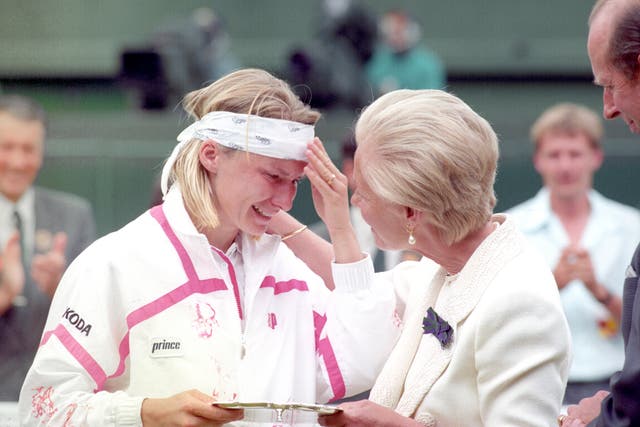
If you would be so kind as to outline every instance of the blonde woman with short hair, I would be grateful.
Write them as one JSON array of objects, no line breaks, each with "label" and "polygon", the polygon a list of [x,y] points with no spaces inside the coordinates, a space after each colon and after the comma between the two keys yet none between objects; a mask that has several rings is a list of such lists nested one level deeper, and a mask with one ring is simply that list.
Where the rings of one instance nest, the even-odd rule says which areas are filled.
[{"label": "blonde woman with short hair", "polygon": [[[496,200],[493,189],[499,152],[497,137],[490,125],[459,98],[439,90],[397,90],[384,95],[367,107],[357,121],[353,204],[360,208],[376,239],[376,244],[383,249],[413,250],[424,256],[420,262],[407,261],[388,271],[374,274],[370,257],[361,253],[359,262],[340,264],[343,269],[352,273],[335,282],[337,287],[380,282],[395,290],[397,312],[404,329],[370,393],[369,400],[341,403],[342,412],[319,419],[325,426],[554,426],[567,379],[571,343],[554,278],[542,257],[533,250],[508,216],[492,213]],[[346,179],[331,162],[320,142],[315,140],[307,154],[310,161],[305,170],[313,186],[318,213],[326,223],[336,253],[344,257],[345,242],[350,240]],[[369,270],[360,269],[360,264],[368,264]]]}]

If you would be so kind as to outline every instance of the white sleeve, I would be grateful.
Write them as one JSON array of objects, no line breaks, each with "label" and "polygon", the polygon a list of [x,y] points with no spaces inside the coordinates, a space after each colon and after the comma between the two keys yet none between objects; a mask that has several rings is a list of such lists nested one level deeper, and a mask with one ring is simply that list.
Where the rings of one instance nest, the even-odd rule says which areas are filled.
[{"label": "white sleeve", "polygon": [[119,349],[121,335],[126,329],[125,307],[120,304],[116,273],[106,265],[104,253],[91,246],[71,264],[62,279],[51,306],[39,349],[21,390],[19,405],[19,414],[22,425],[38,425],[141,426],[140,410],[143,398],[130,396],[123,392],[110,393],[103,389],[107,376],[117,371],[120,360]]},{"label": "white sleeve", "polygon": [[396,300],[393,285],[382,276],[374,274],[371,258],[367,257],[360,261],[348,264],[332,264],[333,275],[336,288],[328,297],[324,317],[320,319],[321,324],[316,326],[319,334],[318,349],[319,364],[321,368],[318,384],[318,401],[323,402],[339,399],[370,389],[393,347],[400,333],[400,323],[396,310]]}]

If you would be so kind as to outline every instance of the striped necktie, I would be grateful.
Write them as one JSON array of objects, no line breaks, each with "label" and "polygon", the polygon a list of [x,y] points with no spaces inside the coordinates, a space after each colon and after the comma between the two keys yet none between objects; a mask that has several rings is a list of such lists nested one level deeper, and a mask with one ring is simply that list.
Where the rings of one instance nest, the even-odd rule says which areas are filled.
[{"label": "striped necktie", "polygon": [[[17,209],[13,211],[13,220],[15,229],[19,232],[20,242],[21,260],[23,268],[25,272],[25,277],[29,270],[27,264],[26,250],[24,234],[24,229],[22,219]],[[13,305],[17,307],[23,307],[27,305],[27,298],[22,294],[15,297],[13,301]]]},{"label": "striped necktie", "polygon": [[15,230],[19,232],[20,238],[21,259],[23,267],[26,272],[28,270],[27,265],[26,249],[25,242],[24,229],[22,219],[20,214],[16,209],[13,213],[13,218],[14,226]]}]

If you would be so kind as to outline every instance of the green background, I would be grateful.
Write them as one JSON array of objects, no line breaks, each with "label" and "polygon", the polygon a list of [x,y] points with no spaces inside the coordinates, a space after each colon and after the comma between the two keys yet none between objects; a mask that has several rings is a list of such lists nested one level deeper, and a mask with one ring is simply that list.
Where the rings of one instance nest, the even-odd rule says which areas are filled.
[{"label": "green background", "polygon": [[[32,96],[44,104],[49,113],[49,134],[45,164],[37,181],[42,185],[76,193],[88,198],[94,206],[99,235],[117,229],[149,207],[154,180],[175,142],[175,135],[188,124],[177,108],[156,112],[138,110],[135,94],[117,83],[120,50],[144,45],[155,28],[188,15],[198,6],[212,6],[224,19],[231,37],[231,48],[245,66],[258,66],[277,73],[282,69],[287,52],[312,40],[319,24],[316,2],[275,0],[263,1],[74,0],[0,0],[0,87],[4,93],[20,93]],[[424,42],[443,58],[449,73],[449,89],[491,122],[501,140],[501,157],[496,185],[499,212],[533,195],[541,184],[530,162],[529,127],[542,110],[556,102],[578,102],[601,111],[601,90],[592,85],[586,49],[587,19],[592,2],[583,0],[541,1],[500,0],[496,1],[465,0],[448,2],[424,1],[392,2],[411,11],[423,25]],[[640,177],[640,144],[621,122],[606,122],[605,162],[595,181],[596,188],[612,198],[640,208],[640,193],[636,190]],[[339,141],[352,126],[358,111],[341,108],[326,110],[317,130],[336,160]],[[316,221],[306,181],[302,184],[292,212],[306,222]],[[365,2],[375,14],[385,11],[391,3],[382,0]]]}]

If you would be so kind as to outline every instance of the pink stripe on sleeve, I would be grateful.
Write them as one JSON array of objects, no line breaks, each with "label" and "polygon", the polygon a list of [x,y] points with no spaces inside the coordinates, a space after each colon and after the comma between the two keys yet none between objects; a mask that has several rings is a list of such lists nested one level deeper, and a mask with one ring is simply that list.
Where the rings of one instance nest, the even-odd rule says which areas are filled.
[{"label": "pink stripe on sleeve", "polygon": [[[130,352],[129,335],[128,329],[127,332],[121,341],[119,347],[119,355],[120,357],[118,366],[115,372],[107,378],[105,380],[113,378],[120,376],[124,372],[125,366],[125,360],[128,356]],[[104,386],[104,383],[99,384],[98,390],[102,390]]]},{"label": "pink stripe on sleeve", "polygon": [[96,391],[100,389],[106,379],[106,375],[104,371],[97,362],[82,346],[62,325],[58,325],[55,329],[46,333],[41,341],[41,345],[43,345],[49,340],[51,336],[56,336],[60,342],[87,372],[96,384]]},{"label": "pink stripe on sleeve", "polygon": [[270,287],[274,289],[274,295],[289,292],[293,290],[304,291],[308,291],[308,287],[306,282],[294,279],[283,281],[277,282],[273,276],[266,276],[261,284],[260,288],[266,288]]},{"label": "pink stripe on sleeve", "polygon": [[320,336],[324,328],[326,321],[326,315],[321,315],[315,311],[313,312],[314,318],[314,323],[315,337],[316,349],[318,349],[320,338]]},{"label": "pink stripe on sleeve", "polygon": [[320,339],[323,330],[326,323],[326,317],[314,311],[314,317],[316,341],[316,347],[318,352],[323,358],[328,375],[330,383],[334,396],[331,400],[333,401],[343,398],[346,393],[346,387],[344,382],[344,378],[342,374],[329,338],[327,337]]}]

